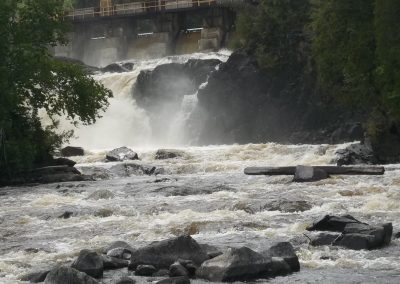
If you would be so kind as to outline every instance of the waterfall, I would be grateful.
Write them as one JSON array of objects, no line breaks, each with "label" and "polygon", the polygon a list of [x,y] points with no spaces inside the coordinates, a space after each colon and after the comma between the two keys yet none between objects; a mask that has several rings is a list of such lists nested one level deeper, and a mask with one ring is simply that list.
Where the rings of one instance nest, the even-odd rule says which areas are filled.
[{"label": "waterfall", "polygon": [[190,94],[186,94],[183,98],[178,112],[165,112],[166,106],[160,104],[159,106],[166,129],[161,135],[153,133],[150,114],[136,103],[132,91],[134,85],[140,72],[144,70],[152,70],[161,64],[176,63],[184,63],[191,59],[218,59],[223,62],[228,59],[230,52],[226,51],[202,53],[187,55],[173,56],[157,59],[137,61],[138,60],[130,61],[134,66],[132,71],[121,73],[104,73],[94,75],[94,78],[112,91],[114,97],[109,100],[110,105],[94,125],[81,125],[75,128],[65,119],[60,118],[60,130],[74,130],[74,137],[70,139],[69,144],[83,147],[86,149],[96,150],[109,149],[122,146],[138,147],[145,148],[151,147],[182,146],[188,145],[193,139],[186,130],[186,123],[191,113],[195,109],[197,102],[197,92]]}]

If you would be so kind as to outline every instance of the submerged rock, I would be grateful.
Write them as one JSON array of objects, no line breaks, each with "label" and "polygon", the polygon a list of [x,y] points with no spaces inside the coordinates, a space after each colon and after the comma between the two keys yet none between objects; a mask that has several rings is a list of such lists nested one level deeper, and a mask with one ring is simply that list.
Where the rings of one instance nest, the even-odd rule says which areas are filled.
[{"label": "submerged rock", "polygon": [[67,219],[71,217],[74,213],[70,211],[65,211],[64,213],[57,217],[63,219]]},{"label": "submerged rock", "polygon": [[126,68],[127,65],[121,65],[117,63],[112,63],[100,69],[102,72],[107,73],[105,72],[116,73],[121,73],[130,71],[131,69]]},{"label": "submerged rock", "polygon": [[293,213],[294,212],[303,212],[311,209],[313,207],[312,206],[308,201],[296,199],[282,198],[283,199],[274,200],[266,204],[262,207],[262,209],[272,211],[277,211]]},{"label": "submerged rock", "polygon": [[104,270],[103,262],[103,258],[98,254],[96,252],[85,249],[81,251],[80,252],[78,257],[71,266],[72,267],[93,277],[98,278],[103,276],[103,268]]},{"label": "submerged rock", "polygon": [[272,262],[271,258],[267,258],[256,252],[246,247],[240,248],[231,248],[223,254],[210,260],[204,262],[197,271],[196,275],[200,278],[206,279],[210,281],[228,282],[241,281],[249,281],[270,276],[272,266]]},{"label": "submerged rock", "polygon": [[111,199],[115,197],[115,195],[110,191],[106,189],[100,189],[95,191],[86,198],[89,199],[98,200],[103,199]]},{"label": "submerged rock", "polygon": [[85,273],[79,271],[73,268],[61,266],[50,271],[47,275],[45,280],[45,284],[99,284],[99,282]]},{"label": "submerged rock", "polygon": [[155,159],[160,160],[164,159],[168,159],[182,157],[185,155],[185,152],[181,151],[182,150],[166,149],[158,149],[155,155]]},{"label": "submerged rock", "polygon": [[207,255],[193,238],[187,235],[153,243],[145,247],[138,249],[132,253],[131,262],[129,266],[130,269],[135,269],[139,265],[154,265],[157,269],[164,268],[169,268],[171,264],[180,259],[190,260],[199,265],[203,262],[208,259]]},{"label": "submerged rock", "polygon": [[137,160],[138,158],[138,154],[132,150],[126,147],[122,147],[114,149],[111,151],[107,152],[106,157],[107,160],[110,161],[116,161],[133,160]]},{"label": "submerged rock", "polygon": [[296,169],[293,181],[296,182],[311,182],[326,179],[329,177],[328,173],[324,170],[309,166],[297,166]]},{"label": "submerged rock", "polygon": [[61,155],[65,157],[78,156],[83,156],[84,154],[84,149],[82,147],[68,146],[62,149],[61,150]]}]

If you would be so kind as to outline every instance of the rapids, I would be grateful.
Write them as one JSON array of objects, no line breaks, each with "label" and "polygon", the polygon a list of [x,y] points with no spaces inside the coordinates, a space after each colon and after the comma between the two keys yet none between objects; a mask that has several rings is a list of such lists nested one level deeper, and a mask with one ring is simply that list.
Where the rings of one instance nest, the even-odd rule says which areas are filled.
[{"label": "rapids", "polygon": [[[0,283],[19,283],[18,279],[26,273],[73,261],[82,248],[98,249],[116,240],[124,240],[136,247],[184,233],[190,233],[198,242],[214,245],[221,248],[247,246],[255,250],[261,250],[276,241],[291,241],[297,250],[302,270],[289,276],[256,282],[283,283],[400,283],[400,240],[395,238],[388,247],[371,251],[355,251],[334,247],[310,247],[306,235],[313,235],[305,229],[315,219],[327,214],[350,214],[360,220],[373,224],[393,222],[394,232],[400,231],[400,165],[388,165],[384,176],[336,176],[326,180],[310,183],[291,183],[291,177],[285,176],[266,177],[260,176],[244,176],[243,169],[248,166],[325,165],[333,163],[335,150],[347,145],[282,145],[273,143],[238,145],[219,145],[199,147],[185,145],[187,138],[179,138],[186,119],[197,100],[195,94],[189,94],[182,104],[182,111],[172,115],[169,121],[174,125],[165,137],[165,141],[152,141],[146,112],[140,109],[130,95],[131,88],[140,70],[168,62],[183,62],[189,58],[182,56],[135,63],[136,69],[129,73],[96,75],[97,79],[113,90],[115,98],[111,102],[110,108],[96,125],[81,127],[76,133],[77,138],[70,143],[84,147],[87,151],[85,156],[73,158],[79,163],[75,166],[84,173],[103,173],[119,163],[104,163],[105,150],[125,145],[133,148],[140,156],[139,164],[152,165],[164,168],[166,173],[156,176],[139,175],[125,176],[116,174],[109,179],[90,181],[0,188]],[[286,212],[268,209],[268,202],[284,199],[302,201],[308,205],[304,212]],[[166,160],[155,160],[155,152],[160,146],[177,148],[185,152],[184,157]],[[99,189],[106,189],[115,194],[114,198],[97,200],[89,199],[89,195]],[[198,57],[225,59],[229,54],[194,55]],[[112,283],[116,272],[107,272],[105,283]],[[56,218],[66,211],[75,213],[68,219]],[[135,278],[140,283],[149,283],[145,278]],[[192,283],[205,283],[195,279]],[[105,216],[98,212],[109,212]]]}]

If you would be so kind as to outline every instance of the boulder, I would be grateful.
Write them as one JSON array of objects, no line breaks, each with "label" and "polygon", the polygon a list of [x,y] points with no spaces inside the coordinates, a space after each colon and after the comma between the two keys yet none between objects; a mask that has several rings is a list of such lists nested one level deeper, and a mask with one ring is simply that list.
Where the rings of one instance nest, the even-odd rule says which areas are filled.
[{"label": "boulder", "polygon": [[68,146],[61,149],[61,155],[65,157],[78,156],[82,156],[84,155],[84,151],[82,147],[81,147]]},{"label": "boulder", "polygon": [[375,162],[374,154],[372,148],[366,144],[356,143],[357,144],[352,144],[343,149],[336,150],[335,154],[335,158],[332,162],[336,163],[339,166],[345,165],[368,164],[374,164]]},{"label": "boulder", "polygon": [[398,232],[394,234],[394,238],[396,239],[400,238],[400,232]]},{"label": "boulder", "polygon": [[106,189],[100,189],[95,191],[86,198],[89,199],[98,200],[103,199],[111,199],[115,197],[115,195],[110,191]]},{"label": "boulder", "polygon": [[76,164],[76,162],[67,158],[63,157],[58,158],[54,159],[54,164],[57,165],[65,165],[71,167],[75,166]]},{"label": "boulder", "polygon": [[175,158],[182,157],[185,155],[185,152],[181,151],[182,150],[164,149],[158,149],[155,155],[155,159],[159,160]]},{"label": "boulder", "polygon": [[339,216],[333,216],[327,215],[322,218],[314,222],[312,226],[308,227],[307,230],[312,231],[324,231],[341,232],[343,231],[347,224],[355,223],[364,224],[357,220],[353,217],[349,215]]},{"label": "boulder", "polygon": [[296,199],[282,198],[280,199],[271,201],[263,206],[262,209],[272,211],[277,211],[293,213],[296,212],[303,212],[311,209],[313,207],[312,206],[308,201]]},{"label": "boulder", "polygon": [[130,261],[122,259],[108,256],[106,255],[101,255],[103,262],[103,267],[105,270],[112,269],[118,269],[126,267],[128,267]]},{"label": "boulder", "polygon": [[104,253],[110,256],[117,257],[114,253],[117,253],[117,251],[113,252],[111,252],[112,250],[117,249],[122,249],[122,251],[119,251],[121,256],[121,257],[119,258],[123,258],[122,255],[126,252],[132,253],[130,252],[134,251],[134,248],[132,246],[124,241],[117,241],[113,242],[109,245],[103,249],[103,253]]},{"label": "boulder", "polygon": [[189,272],[188,271],[181,263],[177,262],[176,262],[172,264],[169,269],[169,276],[171,277],[188,276],[189,276]]},{"label": "boulder", "polygon": [[199,267],[192,262],[194,261],[188,260],[184,260],[180,259],[176,262],[178,263],[184,267],[187,271],[188,272],[188,276],[191,277],[195,276],[196,272],[196,271],[198,268]]},{"label": "boulder", "polygon": [[121,73],[131,71],[125,67],[120,65],[116,63],[112,63],[100,69],[101,71],[102,72],[107,73],[105,72],[114,73]]},{"label": "boulder", "polygon": [[161,269],[159,270],[153,274],[153,277],[168,277],[169,275],[169,270],[167,269]]},{"label": "boulder", "polygon": [[48,273],[51,272],[48,270],[42,270],[44,271],[39,271],[26,274],[27,275],[22,276],[20,280],[32,283],[37,283],[44,282]]},{"label": "boulder", "polygon": [[[280,242],[275,244],[268,249],[266,250],[261,253],[265,258],[269,258],[276,257],[284,259],[289,266],[291,270],[291,271],[296,272],[300,270],[300,265],[299,260],[292,245],[288,242]],[[280,274],[276,274],[274,275],[278,275]]]},{"label": "boulder", "polygon": [[204,262],[197,271],[196,275],[200,278],[206,279],[210,281],[224,282],[245,281],[249,281],[270,276],[272,267],[272,262],[271,258],[267,258],[256,252],[246,247],[240,248],[231,248],[221,255],[210,260]]},{"label": "boulder", "polygon": [[111,151],[107,152],[106,156],[106,160],[111,161],[115,161],[134,160],[138,160],[138,156],[137,153],[130,149],[126,147],[122,147],[114,149]]},{"label": "boulder", "polygon": [[57,217],[63,219],[67,219],[71,217],[74,213],[70,211],[65,211],[64,213]]},{"label": "boulder", "polygon": [[121,247],[116,248],[112,249],[107,252],[107,256],[108,256],[112,257],[126,260],[130,260],[133,249],[132,248],[128,249]]},{"label": "boulder", "polygon": [[223,252],[218,248],[214,246],[207,244],[200,244],[201,249],[206,252],[207,256],[208,254],[209,259],[211,259],[223,254]]},{"label": "boulder", "polygon": [[125,276],[121,278],[117,281],[116,282],[115,284],[135,284],[136,282],[137,281],[131,278],[132,277]]},{"label": "boulder", "polygon": [[163,268],[167,268],[179,259],[191,260],[197,265],[199,265],[209,258],[207,255],[193,238],[187,235],[183,235],[178,237],[156,242],[142,248],[138,249],[132,253],[131,262],[129,268],[134,270],[139,265],[153,265],[158,269]]},{"label": "boulder", "polygon": [[293,271],[289,264],[283,258],[279,257],[273,257],[271,258],[272,262],[271,273],[273,275],[279,276],[277,275],[282,276],[292,273]]},{"label": "boulder", "polygon": [[135,270],[135,275],[140,276],[151,276],[156,272],[156,268],[152,265],[138,265]]},{"label": "boulder", "polygon": [[190,279],[186,276],[182,276],[180,277],[173,277],[161,280],[157,282],[155,283],[157,284],[190,284]]},{"label": "boulder", "polygon": [[130,71],[132,71],[134,67],[134,63],[130,62],[125,62],[127,63],[123,63],[122,66],[124,68]]},{"label": "boulder", "polygon": [[312,237],[310,243],[313,246],[317,246],[332,245],[332,243],[341,235],[339,234],[325,233],[321,233],[316,236]]},{"label": "boulder", "polygon": [[340,236],[333,242],[333,245],[340,246],[355,250],[367,249],[369,250],[379,248],[389,244],[391,239],[392,235],[393,228],[391,223],[385,224],[381,226],[372,226],[360,223],[350,223],[345,226],[344,230]]},{"label": "boulder", "polygon": [[81,251],[80,252],[78,258],[74,261],[71,267],[76,269],[89,275],[95,278],[99,278],[103,276],[103,268],[104,270],[103,262],[103,258],[97,253],[96,252],[85,249]]},{"label": "boulder", "polygon": [[109,169],[113,174],[114,176],[121,177],[128,177],[132,175],[151,175],[155,173],[156,167],[153,166],[143,165],[138,164],[129,162],[124,162],[126,163],[122,163],[114,165]]},{"label": "boulder", "polygon": [[48,273],[45,280],[45,284],[100,284],[97,280],[91,277],[85,273],[79,271],[75,269],[70,267],[66,267],[62,266],[62,267],[55,268]]},{"label": "boulder", "polygon": [[314,167],[308,166],[297,166],[296,169],[294,177],[293,182],[310,182],[317,181],[325,179],[327,179],[329,176],[326,171]]}]

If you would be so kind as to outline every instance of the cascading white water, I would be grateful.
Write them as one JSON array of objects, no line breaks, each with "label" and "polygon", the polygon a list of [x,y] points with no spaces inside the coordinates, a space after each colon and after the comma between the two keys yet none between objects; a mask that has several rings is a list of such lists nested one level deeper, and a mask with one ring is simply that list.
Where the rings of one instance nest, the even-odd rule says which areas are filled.
[{"label": "cascading white water", "polygon": [[[142,70],[151,70],[162,64],[173,63],[184,63],[191,59],[218,59],[223,62],[227,60],[230,54],[229,50],[219,52],[205,53],[177,56],[172,56],[159,59],[136,61],[128,61],[134,63],[134,67],[131,72],[119,73],[106,73],[93,76],[113,92],[113,98],[109,100],[110,105],[106,111],[102,116],[95,124],[87,126],[80,126],[74,129],[74,137],[69,142],[69,144],[83,147],[86,149],[95,150],[108,149],[123,146],[139,147],[143,148],[161,146],[184,146],[190,139],[185,133],[185,122],[197,104],[197,93],[193,94],[187,94],[182,101],[181,108],[178,112],[165,114],[163,119],[167,128],[160,140],[159,134],[154,140],[149,116],[144,109],[140,108],[136,103],[132,95],[132,88],[135,83],[138,76]],[[61,119],[60,124],[60,129],[64,130],[73,129],[69,122]],[[163,109],[162,104],[159,109]]]}]

